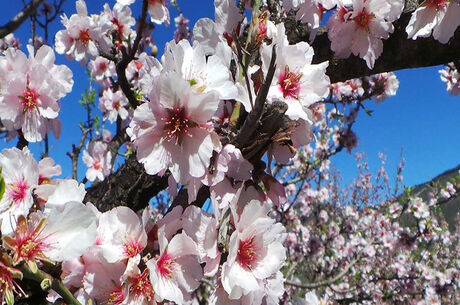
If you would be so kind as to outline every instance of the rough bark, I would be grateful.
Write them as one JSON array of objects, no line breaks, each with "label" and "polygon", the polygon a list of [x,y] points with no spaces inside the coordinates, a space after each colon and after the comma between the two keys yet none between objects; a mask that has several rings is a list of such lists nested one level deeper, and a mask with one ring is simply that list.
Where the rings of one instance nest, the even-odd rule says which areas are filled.
[{"label": "rough bark", "polygon": [[106,211],[116,206],[128,206],[134,210],[137,211],[147,206],[151,198],[167,187],[168,174],[162,177],[148,175],[145,171],[143,165],[137,162],[135,154],[132,154],[118,170],[102,182],[95,184],[87,189],[85,200],[93,203],[102,211]]}]

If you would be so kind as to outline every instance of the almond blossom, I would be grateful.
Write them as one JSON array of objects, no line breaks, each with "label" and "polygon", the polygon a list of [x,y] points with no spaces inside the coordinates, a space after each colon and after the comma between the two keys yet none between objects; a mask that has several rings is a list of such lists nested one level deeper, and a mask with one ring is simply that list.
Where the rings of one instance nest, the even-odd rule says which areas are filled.
[{"label": "almond blossom", "polygon": [[217,236],[218,232],[217,227],[218,223],[216,218],[212,217],[212,215],[205,213],[199,208],[194,206],[188,206],[185,210],[182,216],[182,220],[184,232],[195,241],[198,250],[200,254],[200,260],[206,263],[204,270],[204,276],[214,276],[218,270],[221,254],[218,250],[217,243]]},{"label": "almond blossom", "polygon": [[128,100],[120,89],[114,92],[110,89],[106,89],[108,90],[104,90],[102,97],[100,99],[99,107],[104,113],[104,119],[108,119],[110,123],[115,123],[119,116],[121,120],[125,120],[128,116],[128,111],[125,106],[128,106]]},{"label": "almond blossom", "polygon": [[88,63],[88,67],[92,76],[96,82],[101,83],[103,83],[104,78],[113,77],[116,73],[115,68],[115,64],[104,57],[99,56],[92,60]]},{"label": "almond blossom", "polygon": [[215,12],[215,22],[208,18],[202,18],[197,21],[193,29],[193,40],[199,42],[205,49],[207,55],[214,54],[216,48],[219,42],[227,43],[230,47],[233,43],[232,35],[233,31],[239,32],[238,27],[239,22],[242,21],[237,7],[235,1],[231,0],[214,0]]},{"label": "almond blossom", "polygon": [[132,16],[131,10],[129,6],[122,5],[119,3],[115,3],[112,11],[107,3],[104,6],[103,17],[107,18],[112,24],[112,35],[116,43],[116,47],[118,48],[122,45],[124,41],[130,39],[128,38],[134,39],[135,33],[132,28],[135,24],[135,20]]},{"label": "almond blossom", "polygon": [[[311,64],[314,53],[313,49],[305,42],[300,42],[294,45],[289,45],[285,31],[284,24],[280,23],[277,26],[278,33],[275,43],[276,52],[279,56],[276,57],[276,68],[272,83],[267,98],[271,101],[283,101],[289,106],[285,114],[292,119],[300,119],[309,120],[307,107],[314,103],[319,101],[326,97],[329,93],[329,86],[330,82],[329,77],[325,73],[329,62],[324,62],[320,64]],[[264,44],[262,47],[262,67],[264,74],[268,73],[269,66],[272,55],[272,46]],[[282,54],[291,54],[288,56],[282,56]]]},{"label": "almond blossom", "polygon": [[446,83],[447,89],[448,92],[452,95],[459,95],[460,93],[460,74],[454,64],[452,63],[448,65],[443,69],[439,71],[440,75],[442,81]]},{"label": "almond blossom", "polygon": [[282,244],[284,237],[284,228],[280,223],[275,224],[275,220],[267,216],[270,209],[269,205],[253,200],[246,205],[239,216],[234,211],[235,230],[230,237],[229,248],[229,253],[226,261],[222,267],[222,286],[229,295],[230,299],[238,299],[251,292],[262,290],[263,285],[262,281],[275,274],[283,265],[286,257],[285,250]]},{"label": "almond blossom", "polygon": [[90,298],[98,302],[110,302],[107,304],[122,304],[126,299],[127,291],[122,285],[121,279],[126,269],[126,265],[122,262],[112,263],[107,262],[99,252],[95,251],[90,251],[83,256],[84,266],[84,272],[80,281],[82,283],[84,292],[87,294],[88,299]]},{"label": "almond blossom", "polygon": [[288,13],[292,9],[296,10],[296,19],[309,24],[314,28],[318,28],[323,17],[324,12],[331,9],[335,6],[338,1],[334,0],[283,0],[283,6]]},{"label": "almond blossom", "polygon": [[5,126],[10,130],[16,130],[21,129],[25,139],[30,142],[41,141],[47,133],[49,128],[49,121],[57,118],[60,108],[58,101],[71,91],[73,84],[72,73],[68,67],[54,64],[55,59],[54,52],[49,46],[43,45],[34,56],[33,48],[28,48],[30,53],[28,60],[22,51],[13,49],[8,49],[4,57],[0,57],[0,71],[5,76],[0,77],[0,118]]},{"label": "almond blossom", "polygon": [[177,182],[187,183],[190,177],[202,177],[210,163],[214,147],[219,145],[214,140],[214,134],[210,129],[209,121],[217,109],[219,100],[217,95],[214,91],[198,94],[193,92],[189,83],[181,78],[178,74],[172,72],[168,74],[155,79],[155,85],[148,94],[150,102],[142,104],[135,110],[133,119],[127,132],[130,136],[137,151],[138,160],[144,164],[147,174],[163,174],[168,168]]},{"label": "almond blossom", "polygon": [[14,292],[20,294],[24,294],[24,293],[19,285],[15,280],[22,280],[23,274],[18,269],[11,267],[12,263],[10,258],[6,255],[2,255],[0,258],[0,300],[1,304],[14,305]]},{"label": "almond blossom", "polygon": [[231,73],[227,67],[229,64],[224,62],[222,58],[217,55],[206,56],[204,48],[198,43],[195,43],[193,48],[188,40],[182,40],[177,43],[174,41],[169,42],[166,46],[164,55],[162,57],[162,64],[165,71],[174,71],[181,75],[184,79],[188,81],[194,91],[199,93],[204,92],[216,91],[219,95],[219,99],[234,99],[237,95],[237,90],[233,82]]},{"label": "almond blossom", "polygon": [[150,16],[152,22],[159,24],[165,23],[165,25],[169,25],[170,21],[170,16],[168,8],[166,6],[166,1],[168,0],[147,0],[149,1],[148,5],[148,9]]},{"label": "almond blossom", "polygon": [[41,214],[40,212],[32,213],[27,220],[22,214],[18,219],[16,231],[11,235],[3,236],[3,241],[6,247],[14,252],[13,263],[15,265],[22,261],[28,264],[31,269],[35,272],[37,269],[36,260],[40,260],[63,261],[78,257],[90,246],[94,243],[96,227],[96,217],[92,211],[86,206],[79,202],[69,202],[64,206],[53,209],[47,214]]},{"label": "almond blossom", "polygon": [[15,147],[10,149],[4,149],[0,154],[0,162],[1,174],[5,183],[5,192],[0,201],[0,212],[1,230],[2,234],[8,234],[14,231],[18,217],[22,215],[26,216],[33,204],[33,200],[32,193],[34,188],[38,185],[39,177],[38,165],[27,148],[21,151]]},{"label": "almond blossom", "polygon": [[406,29],[409,38],[416,39],[419,37],[428,37],[432,34],[435,39],[442,43],[447,43],[454,34],[460,24],[460,20],[458,17],[460,14],[460,1],[456,0],[424,0],[412,15]]},{"label": "almond blossom", "polygon": [[100,22],[88,15],[86,4],[83,0],[78,0],[76,3],[77,14],[73,14],[69,19],[65,14],[61,17],[61,21],[65,28],[64,30],[57,32],[55,40],[55,48],[57,53],[64,54],[69,58],[85,64],[87,60],[96,58],[99,54],[98,47],[107,50],[110,44],[107,37],[103,36],[108,32],[111,27],[110,23],[101,20]]},{"label": "almond blossom", "polygon": [[111,152],[107,150],[107,144],[103,142],[99,141],[93,141],[87,145],[87,149],[83,151],[83,155],[82,157],[83,161],[88,168],[86,174],[86,178],[91,182],[96,180],[103,181],[105,177],[109,175],[111,171],[111,165],[112,157]]},{"label": "almond blossom", "polygon": [[96,242],[97,246],[101,249],[104,257],[109,263],[112,263],[134,257],[140,254],[147,244],[147,235],[138,216],[129,208],[125,207],[118,207],[102,214],[99,218],[98,232]]},{"label": "almond blossom", "polygon": [[328,35],[331,42],[331,49],[341,58],[347,58],[352,53],[364,59],[369,69],[373,69],[376,59],[383,53],[383,44],[382,39],[388,39],[390,34],[394,32],[393,22],[398,19],[402,12],[404,5],[404,1],[400,0],[393,1],[367,0],[353,0],[350,7],[343,4],[339,4],[337,11],[329,20],[327,25],[329,30]]},{"label": "almond blossom", "polygon": [[199,286],[199,282],[203,275],[203,272],[198,260],[199,254],[195,242],[188,236],[184,233],[177,234],[168,242],[164,234],[164,230],[160,229],[158,235],[160,247],[160,256],[156,259],[149,260],[146,264],[150,273],[150,277],[154,290],[161,299],[165,299],[174,302],[179,305],[184,303],[187,299],[189,293],[195,290]]}]

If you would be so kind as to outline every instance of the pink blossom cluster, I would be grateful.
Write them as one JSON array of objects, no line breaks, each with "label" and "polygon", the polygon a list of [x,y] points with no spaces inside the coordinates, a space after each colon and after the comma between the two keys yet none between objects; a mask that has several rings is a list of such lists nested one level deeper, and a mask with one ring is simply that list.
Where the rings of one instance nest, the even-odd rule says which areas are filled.
[{"label": "pink blossom cluster", "polygon": [[33,46],[28,46],[29,57],[14,47],[8,48],[0,59],[0,120],[9,132],[15,132],[19,130],[27,141],[32,142],[41,141],[49,131],[53,130],[55,136],[59,137],[61,125],[57,118],[60,110],[59,100],[72,90],[73,82],[73,73],[66,65],[55,65],[55,54],[51,47],[45,45],[34,51]]},{"label": "pink blossom cluster", "polygon": [[439,71],[440,75],[442,81],[446,83],[447,91],[452,95],[459,95],[460,93],[460,75],[458,71],[457,67],[454,63],[450,63],[443,69]]},{"label": "pink blossom cluster", "polygon": [[[299,25],[308,24],[309,37],[313,41],[320,25],[326,23],[332,50],[339,59],[353,54],[365,60],[369,69],[373,68],[404,9],[403,0],[285,0],[273,11],[274,2],[215,0],[215,19],[201,18],[190,32],[189,21],[181,14],[174,20],[178,29],[159,59],[151,38],[152,23],[169,25],[170,15],[166,0],[144,0],[141,20],[136,23],[130,7],[136,0],[118,0],[113,7],[105,4],[100,14],[89,14],[84,0],[76,0],[76,14],[61,17],[63,28],[55,36],[55,51],[88,67],[91,85],[81,102],[88,112],[87,122],[81,124],[82,138],[70,154],[74,179],[58,179],[62,168],[47,156],[36,162],[28,148],[3,149],[0,158],[0,222],[0,303],[14,304],[14,299],[26,297],[20,279],[39,280],[49,302],[76,304],[223,304],[250,305],[352,303],[367,304],[449,304],[460,298],[460,276],[457,257],[460,252],[460,237],[435,210],[458,195],[459,179],[438,186],[426,196],[401,187],[403,162],[398,167],[394,186],[390,186],[384,158],[376,176],[372,175],[363,155],[357,153],[358,175],[351,185],[341,188],[341,178],[331,164],[331,156],[347,149],[350,154],[360,141],[353,128],[360,111],[371,115],[367,100],[374,99],[378,103],[396,94],[400,83],[393,72],[387,72],[331,84],[328,70],[336,63],[319,62],[309,41],[292,41],[292,27],[287,21],[291,16]],[[54,51],[37,36],[32,38],[28,58],[12,35],[0,43],[0,120],[9,138],[19,136],[19,146],[46,139],[50,129],[58,137],[60,101],[73,88],[72,72],[65,65],[56,65]],[[426,0],[414,11],[406,30],[410,38],[431,36],[446,44],[460,23],[455,18],[460,2]],[[103,196],[109,196],[118,160],[125,156],[127,164],[117,169],[139,166],[141,172],[125,190],[128,200],[106,204],[90,201],[91,195],[77,179],[79,157],[87,167],[85,182],[94,182],[94,188],[107,183]],[[452,63],[439,73],[453,95],[458,93],[458,71]],[[147,183],[150,187],[158,181],[164,185],[162,190],[148,191],[150,198],[133,203],[138,184]],[[95,110],[102,114],[100,121],[92,115]],[[123,146],[127,154],[118,153]],[[92,87],[95,81],[99,94]]]}]

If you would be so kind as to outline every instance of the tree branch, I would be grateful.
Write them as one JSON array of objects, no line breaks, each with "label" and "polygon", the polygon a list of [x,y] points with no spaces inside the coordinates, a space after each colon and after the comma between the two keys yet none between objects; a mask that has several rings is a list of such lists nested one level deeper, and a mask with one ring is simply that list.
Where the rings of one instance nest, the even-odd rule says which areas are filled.
[{"label": "tree branch", "polygon": [[350,262],[341,272],[334,277],[330,279],[313,283],[306,283],[304,284],[292,281],[286,281],[285,284],[300,288],[307,289],[315,289],[324,286],[329,286],[337,282],[343,278],[357,262],[361,259],[361,255],[358,255],[355,259]]},{"label": "tree branch", "polygon": [[144,166],[137,161],[135,154],[132,154],[120,168],[114,173],[109,176],[103,181],[92,185],[87,191],[85,201],[89,201],[97,205],[98,209],[102,211],[106,211],[116,206],[128,206],[134,210],[137,211],[147,206],[150,199],[163,190],[168,186],[168,174],[161,177],[148,175],[144,170]]},{"label": "tree branch", "polygon": [[15,31],[30,15],[34,13],[37,8],[44,0],[33,0],[9,22],[3,26],[0,27],[0,38],[2,38],[11,33]]},{"label": "tree branch", "polygon": [[17,266],[23,274],[24,278],[30,279],[38,283],[42,286],[48,282],[49,288],[51,288],[62,297],[66,304],[73,305],[82,305],[64,285],[61,281],[53,277],[47,273],[40,270],[34,273],[24,264]]},{"label": "tree branch", "polygon": [[[317,63],[329,61],[329,66],[327,69],[327,74],[330,78],[332,83],[343,81],[354,78],[403,69],[433,66],[444,64],[460,59],[460,30],[457,30],[455,34],[447,44],[442,44],[438,42],[431,36],[427,38],[420,38],[413,40],[407,38],[406,27],[410,19],[412,12],[410,11],[403,14],[400,19],[394,22],[395,31],[388,40],[384,40],[384,46],[382,55],[377,59],[373,70],[370,70],[363,59],[353,55],[349,58],[343,59],[336,58],[331,48],[331,44],[328,38],[327,29],[321,28],[312,45],[315,52],[313,63]],[[295,43],[299,41],[309,41],[309,33],[305,30],[296,22],[289,20],[286,24],[289,39],[291,43]]]}]

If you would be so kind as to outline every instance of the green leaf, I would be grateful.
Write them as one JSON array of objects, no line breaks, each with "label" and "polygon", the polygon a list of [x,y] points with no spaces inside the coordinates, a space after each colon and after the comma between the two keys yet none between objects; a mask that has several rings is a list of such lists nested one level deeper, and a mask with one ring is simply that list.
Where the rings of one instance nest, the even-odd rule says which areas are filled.
[{"label": "green leaf", "polygon": [[0,169],[0,200],[2,199],[5,192],[5,186],[6,188],[5,182],[2,176],[1,175],[1,167]]}]

